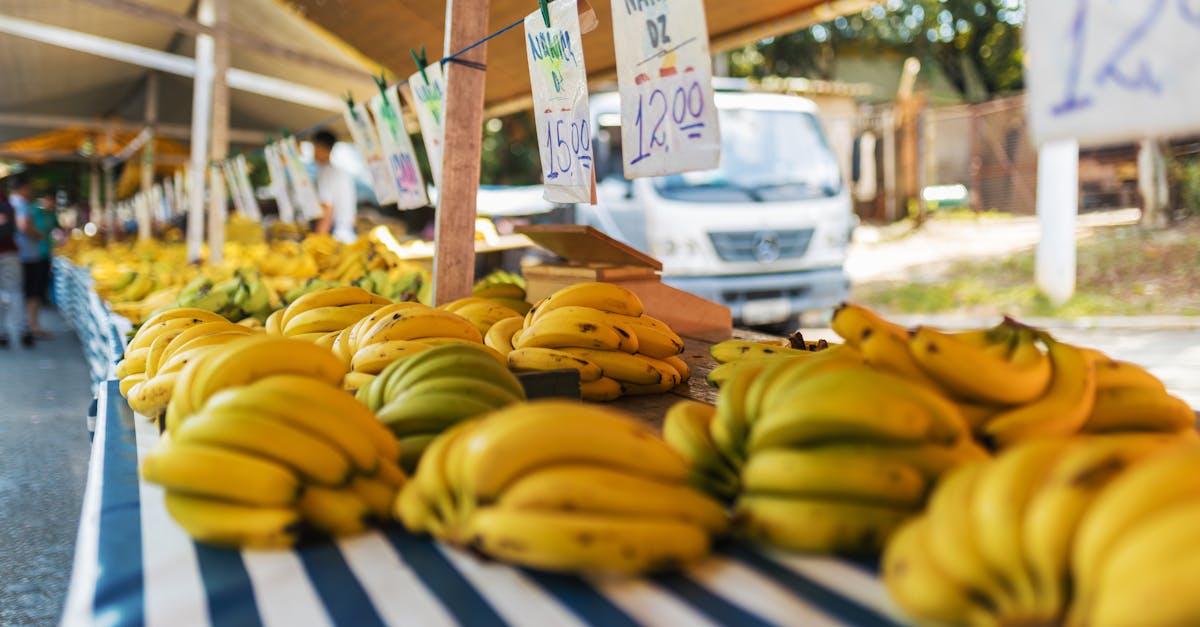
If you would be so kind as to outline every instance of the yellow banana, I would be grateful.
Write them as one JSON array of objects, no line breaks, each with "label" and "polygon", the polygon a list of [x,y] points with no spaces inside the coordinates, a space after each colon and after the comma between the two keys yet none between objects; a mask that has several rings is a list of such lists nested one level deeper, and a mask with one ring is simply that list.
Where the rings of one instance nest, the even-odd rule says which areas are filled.
[{"label": "yellow banana", "polygon": [[521,314],[501,305],[489,301],[485,303],[474,303],[461,308],[454,312],[470,321],[482,335],[486,335],[487,331],[498,321],[511,318],[522,319]]},{"label": "yellow banana", "polygon": [[594,316],[586,317],[570,315],[555,315],[536,320],[533,325],[525,327],[518,339],[514,338],[514,347],[519,349],[536,347],[555,348],[572,347],[611,350],[619,350],[621,343],[621,336],[611,323],[606,320],[601,312],[591,310]]},{"label": "yellow banana", "polygon": [[872,504],[801,498],[787,496],[743,495],[735,504],[735,516],[740,534],[749,539],[800,552],[830,553],[841,555],[873,556],[879,554],[891,533],[913,514],[909,510]]},{"label": "yellow banana", "polygon": [[311,292],[304,294],[288,305],[279,321],[282,329],[286,330],[291,319],[299,313],[322,307],[332,306],[339,307],[349,305],[357,305],[375,303],[383,305],[391,302],[356,286],[340,286]]},{"label": "yellow banana", "polygon": [[498,321],[490,327],[484,338],[484,344],[498,351],[505,356],[514,349],[512,342],[513,334],[523,326],[523,318],[519,317],[515,318],[507,318]]},{"label": "yellow banana", "polygon": [[543,304],[537,308],[538,316],[562,307],[571,306],[580,306],[594,308],[602,311],[630,316],[641,316],[644,312],[644,307],[637,295],[625,288],[611,283],[597,282],[588,282],[572,285],[558,290]]},{"label": "yellow banana", "polygon": [[[189,319],[194,318],[198,318],[205,322],[220,321],[229,322],[225,318],[220,315],[204,309],[194,308],[177,308],[165,310],[144,321],[139,330],[139,334],[144,330],[152,329],[162,323],[173,319],[182,318]],[[148,346],[149,342],[144,342],[144,345]]]},{"label": "yellow banana", "polygon": [[1004,447],[1029,439],[1041,437],[1066,436],[1078,432],[1084,425],[1092,411],[1096,396],[1095,387],[1095,369],[1090,357],[1076,347],[1064,343],[1049,341],[1050,361],[1054,369],[1050,385],[1041,399],[992,417],[983,428],[983,433],[998,446]]},{"label": "yellow banana", "polygon": [[980,605],[971,590],[954,579],[931,558],[929,544],[931,525],[927,515],[906,523],[896,531],[888,542],[881,560],[881,575],[890,597],[907,613],[932,624],[985,626],[1000,624],[990,613],[990,608]]},{"label": "yellow banana", "polygon": [[462,309],[472,305],[489,305],[494,304],[489,299],[481,296],[471,296],[462,298],[437,306],[438,309],[455,313]]},{"label": "yellow banana", "polygon": [[181,318],[172,318],[151,326],[143,326],[128,343],[126,347],[126,353],[143,348],[149,348],[155,339],[165,333],[177,333],[189,327],[213,321],[211,317],[217,314],[210,314],[210,316],[200,316]]},{"label": "yellow banana", "polygon": [[600,366],[582,357],[562,351],[549,348],[531,347],[526,347],[512,350],[507,356],[509,368],[516,372],[529,371],[540,371],[566,369],[572,369],[577,371],[581,382],[585,383],[598,380],[604,375]]},{"label": "yellow banana", "polygon": [[1114,360],[1101,356],[1096,361],[1096,382],[1097,390],[1128,387],[1141,387],[1160,392],[1166,394],[1166,388],[1162,381],[1141,366],[1128,362]]},{"label": "yellow banana", "polygon": [[390,340],[417,340],[434,337],[449,337],[458,338],[482,345],[482,335],[469,321],[455,314],[430,308],[423,309],[409,308],[393,314],[363,333],[360,337],[358,347]]},{"label": "yellow banana", "polygon": [[126,350],[124,358],[116,365],[115,374],[118,378],[124,378],[133,374],[145,374],[148,355],[151,347],[147,347],[131,350]]},{"label": "yellow banana", "polygon": [[680,376],[681,381],[686,381],[691,379],[691,367],[684,359],[677,355],[673,355],[660,359],[665,363],[673,368]]},{"label": "yellow banana", "polygon": [[647,356],[658,359],[663,359],[680,354],[684,351],[684,343],[681,337],[669,328],[665,329],[644,325],[634,325],[629,326],[635,333],[638,345],[638,352]]},{"label": "yellow banana", "polygon": [[433,347],[421,342],[405,340],[393,340],[364,346],[355,353],[351,359],[351,368],[356,372],[377,375],[393,362],[407,358]]},{"label": "yellow banana", "polygon": [[333,488],[311,485],[306,488],[297,505],[304,517],[318,529],[332,536],[356,535],[366,530],[371,511],[367,504],[353,491],[347,488]]},{"label": "yellow banana", "polygon": [[572,348],[563,348],[562,352],[581,358],[599,367],[604,376],[620,381],[641,384],[656,384],[661,382],[663,376],[661,370],[645,360],[620,351],[608,351],[592,349]]},{"label": "yellow banana", "polygon": [[750,457],[741,471],[741,483],[744,494],[850,501],[908,509],[918,509],[923,505],[927,485],[924,476],[911,466],[901,461],[880,457],[864,457],[844,450],[816,448],[812,449],[773,449],[759,452]]},{"label": "yellow banana", "polygon": [[144,458],[141,470],[144,479],[167,489],[199,496],[232,501],[244,504],[268,507],[280,507],[294,504],[302,490],[300,480],[291,470],[280,464],[252,455],[220,447],[173,441],[169,443],[162,442]]},{"label": "yellow banana", "polygon": [[907,330],[900,326],[885,320],[877,314],[862,306],[849,303],[843,303],[834,310],[831,322],[832,329],[852,347],[857,347],[864,337],[864,332],[869,331],[885,333],[904,338],[908,336]]},{"label": "yellow banana", "polygon": [[286,309],[278,309],[268,315],[264,325],[267,333],[273,335],[282,335],[283,333],[281,322],[284,316]]},{"label": "yellow banana", "polygon": [[295,314],[289,317],[286,324],[283,328],[283,335],[290,336],[312,333],[327,333],[333,331],[339,331],[355,323],[379,309],[382,305],[370,303],[356,305],[315,307]]},{"label": "yellow banana", "polygon": [[127,399],[131,408],[136,412],[144,416],[155,417],[164,412],[169,402],[175,386],[178,373],[164,373],[145,380],[131,388]]},{"label": "yellow banana", "polygon": [[146,380],[145,373],[137,373],[129,374],[120,380],[119,385],[119,390],[123,397],[128,398],[132,389],[137,385],[145,381]]},{"label": "yellow banana", "polygon": [[615,379],[603,376],[593,381],[583,382],[580,383],[580,399],[592,402],[606,402],[618,399],[624,393],[623,384]]},{"label": "yellow banana", "polygon": [[785,356],[809,356],[809,352],[775,344],[742,340],[727,340],[711,345],[710,350],[711,355],[718,363],[726,363],[738,361],[745,359],[766,358]]},{"label": "yellow banana", "polygon": [[350,327],[349,348],[351,353],[361,347],[364,337],[389,324],[395,319],[396,314],[407,311],[414,312],[426,312],[433,308],[415,302],[397,302],[382,307],[359,321]]},{"label": "yellow banana", "polygon": [[202,323],[188,328],[182,331],[177,335],[165,346],[158,365],[160,367],[174,354],[183,347],[190,344],[195,339],[221,333],[236,333],[246,335],[252,334],[251,330],[224,320],[219,321]]},{"label": "yellow banana", "polygon": [[1093,433],[1126,430],[1143,430],[1167,432],[1174,432],[1195,426],[1196,414],[1187,403],[1178,398],[1150,387],[1115,387],[1098,390],[1094,397],[1094,405],[1082,426],[1083,431]]},{"label": "yellow banana", "polygon": [[[1031,338],[1023,340],[1014,351],[1010,360],[987,354],[984,349],[964,341],[954,335],[944,333],[922,326],[909,341],[913,356],[927,374],[938,381],[947,390],[970,401],[999,404],[1024,404],[1042,398],[1050,384],[1051,367],[1048,359],[1038,351]],[[1024,364],[1017,358],[1028,354],[1033,358]]]},{"label": "yellow banana", "polygon": [[738,485],[736,471],[718,448],[710,432],[710,424],[716,417],[716,407],[693,400],[682,400],[669,407],[663,422],[663,436],[665,441],[684,458],[691,468],[690,481],[697,487],[707,490],[714,490],[719,497],[732,497]]},{"label": "yellow banana", "polygon": [[393,504],[402,486],[393,485],[383,480],[365,477],[360,475],[354,477],[347,489],[352,492],[367,505],[373,517],[381,521],[391,520]]},{"label": "yellow banana", "polygon": [[168,490],[164,497],[166,509],[175,521],[193,538],[204,543],[222,546],[252,549],[282,549],[290,547],[297,541],[302,520],[299,511],[292,507],[258,507],[184,494]]},{"label": "yellow banana", "polygon": [[913,357],[907,337],[888,332],[876,332],[871,329],[864,329],[858,346],[867,364],[880,370],[901,376],[915,383],[927,386],[931,389],[941,391],[940,384],[924,372]]}]

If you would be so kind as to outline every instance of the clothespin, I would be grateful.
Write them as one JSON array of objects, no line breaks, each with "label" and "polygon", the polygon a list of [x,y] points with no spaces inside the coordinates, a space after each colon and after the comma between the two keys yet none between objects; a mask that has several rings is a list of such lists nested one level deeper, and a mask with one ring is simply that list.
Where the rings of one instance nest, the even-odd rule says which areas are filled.
[{"label": "clothespin", "polygon": [[425,72],[425,68],[428,66],[425,47],[423,45],[419,56],[415,49],[410,48],[410,52],[424,81],[428,84],[428,79]]},{"label": "clothespin", "polygon": [[355,105],[352,92],[347,89],[345,101],[348,107],[348,109],[352,118],[353,119],[357,120],[357,113],[355,110]]},{"label": "clothespin", "polygon": [[548,7],[548,0],[539,0],[540,9],[544,22],[546,28],[550,28],[551,24]]},{"label": "clothespin", "polygon": [[385,72],[381,72],[380,76],[374,76],[372,77],[376,85],[380,92],[383,96],[386,102],[387,94],[386,94],[388,86]]}]

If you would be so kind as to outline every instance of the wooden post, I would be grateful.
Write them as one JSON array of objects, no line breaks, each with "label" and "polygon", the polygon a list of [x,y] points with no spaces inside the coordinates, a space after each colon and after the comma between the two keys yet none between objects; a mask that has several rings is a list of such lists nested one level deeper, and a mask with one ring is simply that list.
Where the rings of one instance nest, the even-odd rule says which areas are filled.
[{"label": "wooden post", "polygon": [[883,181],[884,219],[885,223],[891,223],[897,219],[896,202],[896,140],[895,107],[887,107],[882,111],[883,125]]},{"label": "wooden post", "polygon": [[[212,98],[214,50],[212,35],[201,34],[196,36],[196,60],[193,99],[191,143],[188,181],[189,185],[187,231],[188,259],[195,264],[200,261],[204,236],[204,205]],[[197,19],[202,25],[211,26],[215,20],[214,0],[200,0],[197,9]]]},{"label": "wooden post", "polygon": [[[485,77],[486,72],[449,62],[446,67],[446,127],[444,145],[444,159],[435,226],[434,286],[433,295],[435,303],[440,304],[471,295],[474,275],[475,248],[474,239],[476,207],[480,173]],[[446,27],[445,56],[462,49],[486,36],[489,7],[489,0],[448,0],[446,4]],[[486,64],[486,43],[463,55],[462,59]]]},{"label": "wooden post", "polygon": [[227,157],[229,144],[230,106],[229,89],[226,76],[230,63],[230,47],[229,43],[230,13],[229,0],[213,0],[215,12],[214,37],[214,74],[213,79],[210,157],[210,161],[222,161]]},{"label": "wooden post", "polygon": [[141,167],[141,191],[148,194],[153,186],[155,165],[155,142],[157,133],[158,109],[158,88],[159,82],[157,72],[151,71],[147,77],[145,91],[145,110],[144,117],[149,136],[143,148],[143,155]]}]

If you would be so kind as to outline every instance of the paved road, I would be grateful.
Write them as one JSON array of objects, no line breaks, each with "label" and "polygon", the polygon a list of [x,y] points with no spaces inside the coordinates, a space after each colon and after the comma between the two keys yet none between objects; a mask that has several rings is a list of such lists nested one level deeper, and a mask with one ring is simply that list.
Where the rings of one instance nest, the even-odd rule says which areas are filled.
[{"label": "paved road", "polygon": [[55,339],[41,343],[32,350],[16,347],[0,351],[0,625],[56,625],[66,594],[90,449],[84,418],[91,398],[88,372],[78,341],[55,313],[45,316],[46,326],[55,333]]}]

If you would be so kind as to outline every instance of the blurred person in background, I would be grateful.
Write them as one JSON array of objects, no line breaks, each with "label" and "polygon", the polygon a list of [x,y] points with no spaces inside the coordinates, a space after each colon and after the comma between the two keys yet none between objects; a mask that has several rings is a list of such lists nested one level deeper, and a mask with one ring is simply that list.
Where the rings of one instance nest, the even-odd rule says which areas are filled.
[{"label": "blurred person in background", "polygon": [[[14,178],[12,186],[12,194],[7,198],[14,217],[13,241],[16,248],[16,254],[0,253],[0,291],[7,292],[9,332],[15,336],[19,331],[21,344],[30,348],[34,342],[34,335],[22,319],[23,267],[23,260],[30,245],[36,245],[35,236],[37,232],[33,225],[31,217],[33,213],[33,187],[27,177],[19,176]],[[1,346],[8,346],[7,335],[4,342]]]},{"label": "blurred person in background", "polygon": [[312,140],[317,171],[316,187],[323,214],[312,223],[312,230],[317,233],[330,234],[343,243],[353,243],[356,238],[357,201],[354,181],[350,174],[330,163],[331,152],[338,139],[332,132],[323,129],[315,133]]},{"label": "blurred person in background", "polygon": [[0,333],[0,348],[9,348],[11,342],[23,329],[21,297],[22,291],[22,275],[16,240],[17,223],[14,209],[10,203],[5,189],[0,186],[0,318],[6,323],[5,327]]},{"label": "blurred person in background", "polygon": [[51,256],[54,234],[59,227],[56,198],[53,193],[46,193],[38,198],[37,202],[33,205],[29,220],[31,228],[30,245],[19,248],[22,264],[27,323],[30,332],[36,339],[48,339],[51,335],[41,327],[39,317],[41,308],[48,300],[51,275]]}]

